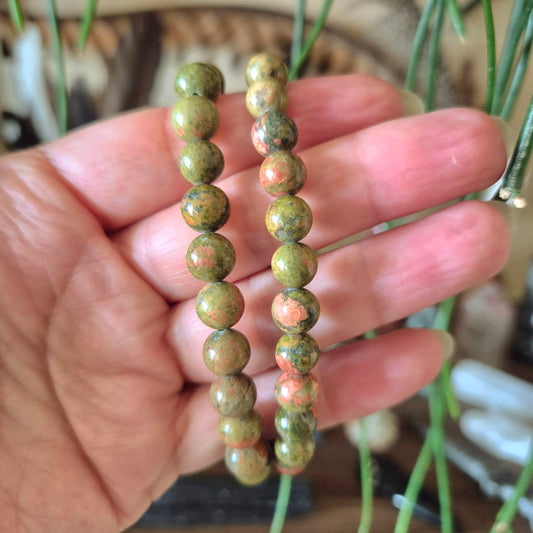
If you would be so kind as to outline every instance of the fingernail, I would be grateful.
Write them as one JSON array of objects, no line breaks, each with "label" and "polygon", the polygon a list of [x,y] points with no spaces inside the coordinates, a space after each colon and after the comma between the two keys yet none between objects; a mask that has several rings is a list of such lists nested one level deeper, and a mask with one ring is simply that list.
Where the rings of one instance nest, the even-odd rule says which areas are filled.
[{"label": "fingernail", "polygon": [[444,361],[445,360],[451,359],[454,354],[455,350],[455,341],[453,336],[447,332],[443,330],[432,330],[441,345],[443,357]]},{"label": "fingernail", "polygon": [[401,100],[404,112],[405,117],[419,115],[424,113],[424,104],[421,98],[413,92],[403,88],[397,88],[397,90]]}]

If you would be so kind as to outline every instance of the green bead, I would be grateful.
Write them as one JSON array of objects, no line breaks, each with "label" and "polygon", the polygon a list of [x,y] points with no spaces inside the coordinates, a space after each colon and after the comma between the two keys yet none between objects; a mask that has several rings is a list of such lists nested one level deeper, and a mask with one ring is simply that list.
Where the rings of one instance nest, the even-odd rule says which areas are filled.
[{"label": "green bead", "polygon": [[189,246],[186,253],[186,264],[190,272],[197,278],[204,281],[221,281],[233,270],[235,263],[235,251],[233,246],[229,240],[223,236],[216,233],[206,233],[200,235],[193,240]]},{"label": "green bead", "polygon": [[271,265],[272,271],[277,280],[287,287],[300,288],[308,284],[315,276],[317,269],[317,259],[315,251],[304,243],[291,243],[280,246],[275,252],[272,257]]},{"label": "green bead", "polygon": [[171,117],[173,128],[178,137],[186,142],[190,142],[200,140],[208,140],[214,136],[218,129],[219,125],[219,115],[215,105],[209,99],[199,96],[191,96],[186,98],[181,98],[174,106]]},{"label": "green bead", "polygon": [[243,334],[236,330],[229,329],[215,331],[209,335],[204,343],[203,350],[203,359],[208,369],[216,375],[231,375],[239,373],[245,367],[249,360],[250,356],[250,346],[248,340]]},{"label": "green bead", "polygon": [[234,448],[245,448],[253,446],[260,438],[262,433],[262,423],[260,415],[253,409],[244,415],[239,417],[228,417],[226,416],[220,417],[218,424],[218,431],[224,444]]},{"label": "green bead", "polygon": [[277,439],[274,446],[276,458],[281,465],[291,468],[298,468],[305,467],[309,462],[313,456],[315,448],[313,436],[303,441],[296,441],[281,439]]},{"label": "green bead", "polygon": [[257,118],[264,114],[272,111],[276,111],[281,113],[285,113],[288,107],[289,99],[286,87],[275,80],[271,79],[267,79],[257,81],[250,86],[247,92],[246,99],[246,106],[250,114],[255,118]]},{"label": "green bead", "polygon": [[302,189],[306,182],[307,174],[305,166],[301,158],[289,151],[276,151],[265,159],[260,169],[260,182],[265,191],[272,196],[277,197],[296,194]]},{"label": "green bead", "polygon": [[265,444],[262,440],[250,447],[242,449],[230,447],[227,447],[225,453],[225,462],[228,469],[237,479],[237,480],[245,485],[256,485],[264,481],[268,476],[270,471],[269,462],[269,453]]},{"label": "green bead", "polygon": [[212,406],[223,416],[228,416],[239,417],[245,415],[252,410],[256,400],[256,389],[253,380],[245,374],[241,373],[233,376],[224,376],[217,379],[213,382],[210,388],[210,398]]},{"label": "green bead", "polygon": [[275,426],[279,435],[285,440],[299,441],[311,438],[316,428],[317,422],[316,418],[311,410],[306,410],[302,412],[291,412],[281,407],[276,411],[275,422]]},{"label": "green bead", "polygon": [[225,224],[229,217],[230,213],[230,206],[228,198],[222,190],[212,185],[204,184],[193,187],[186,192],[181,203],[181,211],[184,221],[193,229],[200,232],[213,232],[218,230]]},{"label": "green bead", "polygon": [[319,348],[317,343],[313,337],[306,333],[297,334],[285,333],[279,340],[276,346],[275,355],[277,364],[284,372],[305,374],[311,371],[318,360],[319,354]]},{"label": "green bead", "polygon": [[318,301],[313,293],[305,289],[299,289],[287,288],[277,294],[272,303],[272,316],[277,326],[283,331],[287,333],[303,333],[309,331],[316,323],[320,314],[320,307]]},{"label": "green bead", "polygon": [[311,228],[313,220],[311,209],[305,201],[299,197],[290,195],[292,196],[284,196],[274,201],[269,207],[266,214],[265,221],[267,229],[272,236],[281,242],[288,243],[299,241],[305,237],[309,232]]},{"label": "green bead", "polygon": [[280,150],[291,151],[295,146],[298,139],[298,134],[296,126],[293,120],[285,114],[273,111],[265,114],[256,119],[252,127],[252,143],[257,151],[262,155],[266,156]]},{"label": "green bead", "polygon": [[246,81],[248,86],[257,81],[267,79],[273,79],[284,85],[287,83],[288,77],[288,70],[286,64],[278,57],[274,55],[266,53],[261,53],[252,57],[249,61],[246,70]]},{"label": "green bead", "polygon": [[239,321],[244,311],[244,300],[242,295],[238,288],[233,284],[222,281],[208,284],[201,289],[197,296],[196,303],[196,311],[198,316],[203,323],[212,328],[218,330],[230,328]]},{"label": "green bead", "polygon": [[194,95],[204,97],[212,101],[216,101],[223,91],[223,78],[219,70],[208,64],[198,63],[191,63],[181,68],[178,72],[175,82],[175,89],[177,94],[182,97],[189,97]]},{"label": "green bead", "polygon": [[214,144],[208,141],[198,141],[186,145],[181,152],[179,163],[181,172],[185,179],[194,185],[205,184],[209,184],[216,180],[222,172],[224,167],[224,159],[221,150]]},{"label": "green bead", "polygon": [[275,385],[275,392],[276,398],[280,406],[286,410],[292,412],[303,412],[309,410],[316,401],[319,393],[319,384],[313,374],[291,374],[283,372],[278,379]]}]

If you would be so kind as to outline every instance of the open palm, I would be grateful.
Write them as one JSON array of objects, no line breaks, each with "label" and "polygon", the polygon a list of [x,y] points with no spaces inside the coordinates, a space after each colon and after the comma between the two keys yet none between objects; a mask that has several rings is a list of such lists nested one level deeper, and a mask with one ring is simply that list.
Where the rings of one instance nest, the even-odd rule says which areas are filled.
[{"label": "open palm", "polygon": [[[194,297],[202,284],[188,273],[184,261],[186,247],[196,234],[182,222],[178,204],[189,184],[180,177],[176,162],[181,146],[169,127],[169,110],[159,109],[135,113],[85,129],[52,144],[2,158],[0,173],[0,532],[112,532],[127,528],[180,474],[205,467],[222,456],[216,432],[216,413],[209,405],[207,391],[212,377],[203,364],[200,348],[209,331],[194,315]],[[301,195],[312,207],[315,223],[306,242],[316,250],[376,224],[415,212],[486,187],[500,175],[505,163],[504,145],[491,119],[475,111],[450,110],[403,120],[400,98],[392,87],[371,77],[351,76],[298,82],[290,85],[291,114],[300,129],[298,150],[308,167],[309,179]],[[467,202],[443,210],[417,222],[319,256],[319,273],[309,287],[321,301],[322,315],[312,334],[323,348],[414,312],[494,274],[503,265],[509,244],[504,220],[486,204]],[[233,212],[222,232],[235,244],[238,264],[229,279],[239,284],[246,301],[245,315],[236,327],[250,339],[253,357],[246,371],[254,376],[258,389],[258,406],[269,432],[275,405],[272,388],[277,375],[272,354],[279,333],[270,319],[270,302],[279,287],[267,267],[276,244],[263,227],[264,213],[271,199],[259,186],[257,175],[261,160],[249,143],[250,120],[241,95],[220,98],[221,127],[214,141],[225,153],[226,169],[218,185],[228,193]],[[399,401],[427,383],[441,367],[442,349],[437,337],[427,330],[402,330],[325,352],[316,370],[323,391],[316,410],[321,426],[364,415]]]}]

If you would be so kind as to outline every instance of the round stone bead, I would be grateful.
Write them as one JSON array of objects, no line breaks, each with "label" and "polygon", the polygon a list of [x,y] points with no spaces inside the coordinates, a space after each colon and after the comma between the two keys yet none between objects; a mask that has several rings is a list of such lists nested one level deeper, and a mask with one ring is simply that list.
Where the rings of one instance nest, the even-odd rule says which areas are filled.
[{"label": "round stone bead", "polygon": [[215,102],[223,91],[223,78],[219,70],[208,64],[200,63],[192,63],[182,67],[178,72],[175,81],[175,90],[179,97],[189,97],[194,95],[203,97]]},{"label": "round stone bead", "polygon": [[285,333],[279,340],[276,346],[275,355],[277,364],[284,372],[304,374],[310,372],[318,360],[319,354],[319,348],[317,343],[313,337],[306,333],[298,334]]},{"label": "round stone bead", "polygon": [[220,330],[229,328],[239,321],[244,311],[244,300],[241,292],[234,284],[222,281],[207,284],[198,293],[196,301],[196,312],[201,321],[206,325],[214,329]]},{"label": "round stone bead", "polygon": [[304,333],[311,329],[316,323],[319,317],[320,311],[319,303],[314,294],[305,289],[299,289],[287,288],[277,294],[272,303],[272,316],[277,326],[283,331],[287,333]]},{"label": "round stone bead", "polygon": [[196,141],[198,142],[189,143],[184,147],[181,153],[179,162],[181,172],[185,179],[194,185],[205,184],[209,184],[216,180],[222,172],[224,167],[224,159],[221,150],[214,144],[208,141]]},{"label": "round stone bead", "polygon": [[224,444],[234,448],[246,448],[254,445],[260,439],[262,432],[262,423],[260,415],[253,409],[245,415],[238,417],[230,417],[224,416],[220,417],[218,424],[218,431]]},{"label": "round stone bead", "polygon": [[281,439],[276,440],[274,448],[277,461],[284,467],[295,468],[305,467],[309,462],[313,456],[315,447],[313,437],[300,441],[296,441]]},{"label": "round stone bead", "polygon": [[297,242],[304,238],[309,232],[313,221],[311,209],[305,201],[299,197],[290,195],[279,198],[270,204],[266,214],[265,221],[267,229],[274,238],[285,243]]},{"label": "round stone bead", "polygon": [[204,281],[221,281],[233,270],[236,258],[234,247],[228,239],[223,236],[216,233],[206,233],[198,236],[191,242],[186,253],[186,264],[190,272],[197,278]]},{"label": "round stone bead", "polygon": [[210,388],[210,398],[212,406],[223,416],[242,417],[252,410],[256,400],[256,389],[253,380],[245,374],[241,373],[233,376],[224,376],[220,377],[213,382]]},{"label": "round stone bead", "polygon": [[293,195],[299,192],[305,184],[307,178],[307,174],[305,166],[301,158],[289,151],[276,151],[265,159],[260,169],[260,182],[265,191],[272,196],[277,197],[288,195]]},{"label": "round stone bead", "polygon": [[191,96],[186,98],[181,98],[174,106],[171,117],[173,128],[178,137],[186,142],[190,142],[198,140],[208,140],[214,136],[218,129],[219,125],[219,115],[215,105],[209,99],[199,96]]},{"label": "round stone bead", "polygon": [[303,412],[309,410],[318,398],[319,390],[319,384],[313,374],[294,374],[282,373],[278,379],[275,386],[275,394],[278,402],[281,407],[288,411],[295,412]]},{"label": "round stone bead", "polygon": [[249,360],[250,356],[250,346],[248,340],[243,334],[236,330],[230,329],[213,331],[205,340],[203,348],[203,359],[208,369],[215,374],[221,376],[238,374],[245,367]]},{"label": "round stone bead", "polygon": [[315,276],[317,269],[317,259],[315,251],[304,243],[291,243],[280,246],[275,252],[272,257],[271,264],[272,271],[277,280],[285,286],[293,288],[300,288],[308,284]]},{"label": "round stone bead", "polygon": [[246,485],[256,485],[265,480],[268,476],[270,471],[269,464],[269,455],[268,450],[264,442],[261,440],[251,447],[241,449],[239,448],[227,447],[225,453],[225,462],[228,469],[240,482]]},{"label": "round stone bead", "polygon": [[184,221],[193,229],[200,232],[213,232],[218,230],[225,224],[229,217],[230,213],[230,206],[228,198],[222,190],[215,186],[206,184],[193,187],[186,192],[181,203],[181,211]]},{"label": "round stone bead", "polygon": [[290,440],[299,441],[311,438],[316,428],[317,422],[312,410],[306,410],[302,412],[291,412],[283,408],[279,408],[276,413],[275,420],[275,426],[279,435],[285,440]]},{"label": "round stone bead", "polygon": [[252,143],[257,151],[262,155],[266,156],[280,150],[290,151],[295,147],[298,138],[298,134],[296,126],[293,120],[285,114],[273,111],[265,114],[256,119],[252,127]]},{"label": "round stone bead", "polygon": [[254,82],[248,89],[246,97],[246,106],[250,114],[255,118],[257,118],[266,113],[274,111],[285,113],[288,107],[289,98],[286,87],[275,80],[271,79],[265,79]]},{"label": "round stone bead", "polygon": [[286,65],[281,59],[274,55],[266,53],[261,53],[252,57],[249,61],[246,70],[246,81],[248,86],[260,80],[269,79],[273,79],[284,85],[288,82],[288,70]]}]

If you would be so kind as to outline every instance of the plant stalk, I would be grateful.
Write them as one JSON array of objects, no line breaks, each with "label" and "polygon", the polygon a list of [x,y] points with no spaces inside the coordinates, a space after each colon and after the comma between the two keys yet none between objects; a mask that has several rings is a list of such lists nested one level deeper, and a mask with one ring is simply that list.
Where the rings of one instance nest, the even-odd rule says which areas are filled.
[{"label": "plant stalk", "polygon": [[482,4],[484,16],[486,38],[487,58],[487,82],[486,97],[484,107],[485,112],[490,113],[493,103],[496,74],[496,44],[494,24],[493,14],[491,0],[482,0]]},{"label": "plant stalk", "polygon": [[13,24],[18,32],[22,33],[24,29],[24,20],[19,0],[9,0],[8,5],[10,14]]},{"label": "plant stalk", "polygon": [[359,435],[358,444],[360,459],[361,480],[362,502],[362,506],[361,515],[358,533],[369,533],[371,527],[373,510],[373,493],[371,456],[369,447],[366,423],[366,419],[364,417],[359,420]]},{"label": "plant stalk", "polygon": [[290,69],[293,68],[301,54],[306,8],[306,0],[297,0],[295,11],[294,20],[292,40],[290,62]]},{"label": "plant stalk", "polygon": [[293,476],[285,474],[280,474],[280,480],[277,499],[273,519],[271,524],[270,533],[281,533],[282,531],[285,520],[290,499],[291,489]]},{"label": "plant stalk", "polygon": [[456,0],[445,0],[448,13],[454,29],[461,43],[464,43],[465,37],[465,29],[464,25],[461,11],[458,5]]},{"label": "plant stalk", "polygon": [[97,8],[98,0],[88,0],[87,7],[83,17],[81,25],[81,29],[78,41],[78,47],[80,51],[84,51],[87,42],[96,12]]},{"label": "plant stalk", "polygon": [[438,0],[429,45],[428,66],[426,76],[426,83],[425,104],[426,112],[432,111],[435,107],[436,95],[436,88],[438,67],[440,38],[444,18],[445,0]]}]

